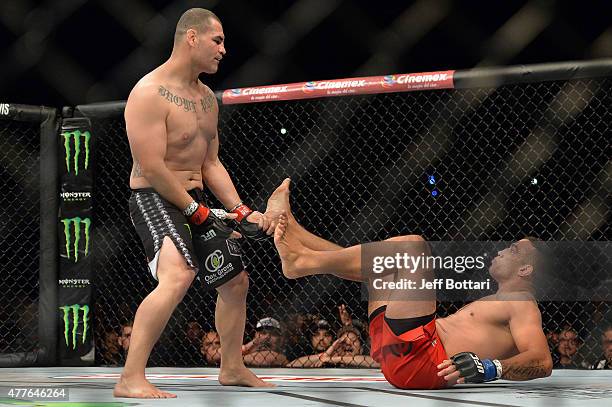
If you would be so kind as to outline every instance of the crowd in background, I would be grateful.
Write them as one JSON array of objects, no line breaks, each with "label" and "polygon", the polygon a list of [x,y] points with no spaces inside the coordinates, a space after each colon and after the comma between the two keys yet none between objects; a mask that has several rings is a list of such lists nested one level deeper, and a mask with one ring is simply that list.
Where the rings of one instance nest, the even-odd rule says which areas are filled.
[{"label": "crowd in background", "polygon": [[[247,341],[242,347],[243,357],[246,365],[256,367],[376,367],[379,365],[369,356],[368,324],[352,317],[344,304],[338,306],[338,315],[325,317],[317,314],[292,314],[282,322],[271,316],[265,316],[257,321],[253,332],[247,332]],[[213,329],[204,329],[199,321],[188,321],[184,327],[183,350],[197,356],[203,366],[218,366],[221,359],[221,348],[219,334]],[[112,330],[105,333],[101,354],[105,364],[120,365],[124,363],[129,347],[133,321],[121,325],[119,332]],[[339,323],[330,323],[328,319]]]},{"label": "crowd in background", "polygon": [[[253,332],[246,332],[246,341],[242,348],[245,364],[254,367],[358,367],[375,368],[379,366],[369,355],[369,345],[368,326],[366,322],[353,318],[344,304],[338,306],[338,314],[325,316],[317,314],[293,314],[281,321],[271,316],[264,316],[255,323]],[[612,324],[596,327],[591,334],[583,337],[569,324],[562,324],[561,330],[551,330],[546,332],[555,368],[576,369],[612,369]],[[218,366],[221,359],[221,347],[219,335],[214,329],[204,329],[201,323],[195,320],[187,322],[183,330],[184,338],[176,338],[184,343],[181,349],[189,354],[189,359],[198,361],[200,366]],[[132,321],[122,325],[118,331],[106,331],[104,341],[104,348],[101,353],[105,364],[123,365],[129,348],[132,329]],[[599,355],[594,360],[592,354]]]}]

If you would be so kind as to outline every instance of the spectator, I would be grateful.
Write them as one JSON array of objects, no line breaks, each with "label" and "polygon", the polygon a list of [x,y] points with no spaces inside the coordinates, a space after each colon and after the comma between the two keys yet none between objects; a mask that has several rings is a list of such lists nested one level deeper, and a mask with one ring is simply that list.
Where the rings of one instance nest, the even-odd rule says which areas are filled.
[{"label": "spectator", "polygon": [[312,334],[310,338],[310,343],[314,352],[317,353],[323,352],[331,346],[333,342],[333,335],[332,335],[329,323],[325,320],[321,319],[314,324],[314,329],[312,329]]},{"label": "spectator", "polygon": [[592,367],[592,369],[612,369],[612,324],[605,329],[602,335],[601,339],[601,343],[603,354],[600,360],[595,363]]},{"label": "spectator", "polygon": [[102,351],[102,358],[105,364],[112,366],[119,366],[122,362],[122,356],[120,351],[120,347],[119,336],[115,331],[108,331],[104,333],[104,347]]},{"label": "spectator", "polygon": [[338,339],[333,342],[325,351],[318,354],[305,356],[297,359],[288,364],[287,367],[318,367],[327,366],[376,367],[380,366],[368,355],[361,355],[363,347],[360,331],[350,325],[342,327],[338,333]]},{"label": "spectator", "polygon": [[[353,320],[345,305],[341,304],[338,308],[339,318],[343,326],[338,333],[338,339],[332,343],[333,338],[329,330],[329,324],[323,320],[318,322],[316,334],[311,337],[311,342],[314,352],[320,352],[311,355],[303,356],[292,361],[286,367],[321,367],[325,365],[363,367],[378,367],[378,364],[368,355],[362,355],[363,348],[362,333],[354,325],[362,326],[359,320]],[[320,338],[325,338],[321,344]]]},{"label": "spectator", "polygon": [[220,365],[221,357],[221,350],[220,337],[216,331],[213,330],[208,332],[204,333],[201,339],[201,346],[200,351],[205,360],[208,365],[216,366]]},{"label": "spectator", "polygon": [[205,333],[201,325],[196,321],[189,321],[186,326],[186,336],[189,342],[194,343],[194,344],[199,342],[204,334]]},{"label": "spectator", "polygon": [[130,345],[131,336],[132,332],[133,321],[129,321],[128,323],[122,325],[121,332],[121,334],[119,338],[119,345],[120,345],[122,350],[123,350],[124,355],[126,355]]},{"label": "spectator", "polygon": [[363,343],[360,331],[352,325],[346,325],[338,333],[338,338],[330,348],[335,348],[330,351],[326,351],[323,357],[324,365],[360,367],[380,367],[369,355],[362,355]]},{"label": "spectator", "polygon": [[325,320],[322,319],[314,323],[310,330],[310,344],[313,353],[308,355],[302,356],[295,359],[286,366],[288,367],[319,367],[323,364],[320,360],[321,356],[333,343],[333,335],[332,335],[329,323]]},{"label": "spectator", "polygon": [[188,321],[185,327],[185,334],[182,345],[185,349],[184,350],[185,354],[190,355],[196,355],[201,351],[202,337],[204,336],[205,332],[201,325],[196,321]]},{"label": "spectator", "polygon": [[283,351],[282,347],[281,327],[279,321],[269,316],[258,321],[255,334],[253,340],[243,346],[243,356],[245,364],[249,366],[264,367],[283,366],[287,364],[287,359]]},{"label": "spectator", "polygon": [[575,330],[571,328],[566,328],[559,333],[558,338],[558,344],[556,350],[556,360],[553,367],[555,368],[574,369],[581,368],[575,361],[575,356],[580,345],[580,341]]},{"label": "spectator", "polygon": [[[313,325],[311,321],[314,316],[312,315],[306,315],[299,313],[291,314],[285,319],[285,326],[286,330],[284,335],[285,339],[285,354],[288,360],[292,360],[307,353],[307,349],[310,348],[310,339],[311,335],[309,331]],[[317,320],[321,318],[318,316]]]}]

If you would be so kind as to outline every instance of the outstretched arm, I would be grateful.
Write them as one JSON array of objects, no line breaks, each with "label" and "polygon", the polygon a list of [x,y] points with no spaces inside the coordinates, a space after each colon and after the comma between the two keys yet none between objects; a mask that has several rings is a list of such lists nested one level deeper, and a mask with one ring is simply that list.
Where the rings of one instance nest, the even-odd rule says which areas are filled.
[{"label": "outstretched arm", "polygon": [[[219,158],[219,140],[218,131],[215,131],[215,136],[209,142],[207,152],[201,168],[202,178],[204,182],[210,190],[229,211],[237,210],[242,202],[231,178],[225,167]],[[269,222],[264,215],[257,211],[249,212],[245,217],[249,222],[256,223],[259,229],[263,229],[270,234],[274,231],[270,227]],[[218,106],[215,99],[213,110],[218,115]],[[239,213],[238,222],[243,219]],[[206,92],[211,92],[207,87]]]},{"label": "outstretched arm", "polygon": [[509,302],[511,311],[510,330],[517,348],[520,353],[513,357],[500,361],[502,366],[502,378],[509,380],[527,380],[549,376],[552,371],[552,360],[546,338],[543,332],[542,327],[541,315],[535,302],[527,301],[514,301]]}]

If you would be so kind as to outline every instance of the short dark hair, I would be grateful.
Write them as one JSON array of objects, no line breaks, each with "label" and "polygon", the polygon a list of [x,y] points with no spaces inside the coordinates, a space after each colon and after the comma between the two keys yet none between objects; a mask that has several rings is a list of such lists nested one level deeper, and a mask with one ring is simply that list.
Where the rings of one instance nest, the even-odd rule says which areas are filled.
[{"label": "short dark hair", "polygon": [[554,262],[556,256],[549,244],[546,244],[549,242],[544,241],[537,237],[531,236],[525,236],[524,239],[530,241],[534,248],[536,252],[533,265],[535,272],[542,276],[548,273],[551,266]]},{"label": "short dark hair", "polygon": [[347,333],[351,333],[355,334],[360,341],[363,341],[362,335],[360,330],[355,327],[350,325],[346,325],[339,329],[337,333],[337,338],[340,338],[343,334]]},{"label": "short dark hair", "polygon": [[210,25],[211,20],[214,19],[220,22],[220,20],[212,11],[201,8],[191,8],[183,13],[179,19],[175,31],[174,42],[177,43],[182,36],[186,33],[189,28],[194,28],[201,33],[206,31]]}]

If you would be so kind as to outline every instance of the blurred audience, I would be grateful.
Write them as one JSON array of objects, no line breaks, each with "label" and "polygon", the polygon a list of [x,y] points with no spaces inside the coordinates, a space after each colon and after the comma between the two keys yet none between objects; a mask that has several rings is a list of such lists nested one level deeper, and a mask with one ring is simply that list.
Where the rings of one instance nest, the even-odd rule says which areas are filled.
[{"label": "blurred audience", "polygon": [[603,353],[601,359],[596,362],[592,367],[592,369],[612,369],[612,325],[609,325],[604,331],[601,338],[601,345]]},{"label": "blurred audience", "polygon": [[312,323],[311,321],[321,319],[318,315],[296,313],[288,315],[285,319],[285,354],[288,360],[292,360],[304,354],[305,350],[310,347],[310,330]]},{"label": "blurred audience", "polygon": [[119,340],[119,344],[125,356],[126,354],[127,356],[127,352],[129,349],[132,331],[133,321],[130,321],[122,325],[121,330],[121,334],[118,340]]},{"label": "blurred audience", "polygon": [[185,353],[192,355],[197,355],[200,351],[202,342],[202,338],[205,332],[200,323],[193,320],[186,323],[185,328],[185,335],[183,339],[183,345]]},{"label": "blurred audience", "polygon": [[216,366],[220,365],[221,357],[221,349],[220,338],[217,332],[215,330],[204,333],[201,339],[201,344],[200,351],[205,360],[207,365],[212,366]]},{"label": "blurred audience", "polygon": [[[332,346],[334,339],[329,323],[325,320],[322,319],[312,324],[312,326],[309,330],[309,346],[310,344],[312,354],[307,355],[296,358],[291,362],[286,367],[318,367],[322,366],[321,355]],[[301,348],[302,354],[304,353],[304,348]]]},{"label": "blurred audience", "polygon": [[278,320],[271,317],[267,317],[257,321],[255,334],[253,340],[243,346],[242,350],[244,361],[247,366],[262,367],[276,367],[286,365],[287,361],[283,348],[283,340],[281,334],[281,326]]},{"label": "blurred audience", "polygon": [[[363,355],[363,340],[361,332],[354,324],[358,320],[353,320],[350,315],[344,304],[338,306],[339,319],[343,326],[338,332],[335,342],[331,333],[329,323],[325,320],[317,321],[315,328],[312,333],[310,340],[313,354],[303,356],[296,359],[287,364],[287,367],[312,367],[335,366],[372,367],[376,367],[379,365],[368,355]],[[358,326],[364,325],[359,322]]]},{"label": "blurred audience", "polygon": [[558,341],[556,351],[553,355],[554,368],[575,369],[582,367],[575,361],[576,354],[581,343],[575,330],[571,328],[567,328],[558,333]]},{"label": "blurred audience", "polygon": [[120,346],[119,335],[114,331],[106,331],[104,334],[104,347],[102,350],[102,359],[106,365],[114,366],[118,366],[122,364],[123,360],[122,353],[120,350]]}]

